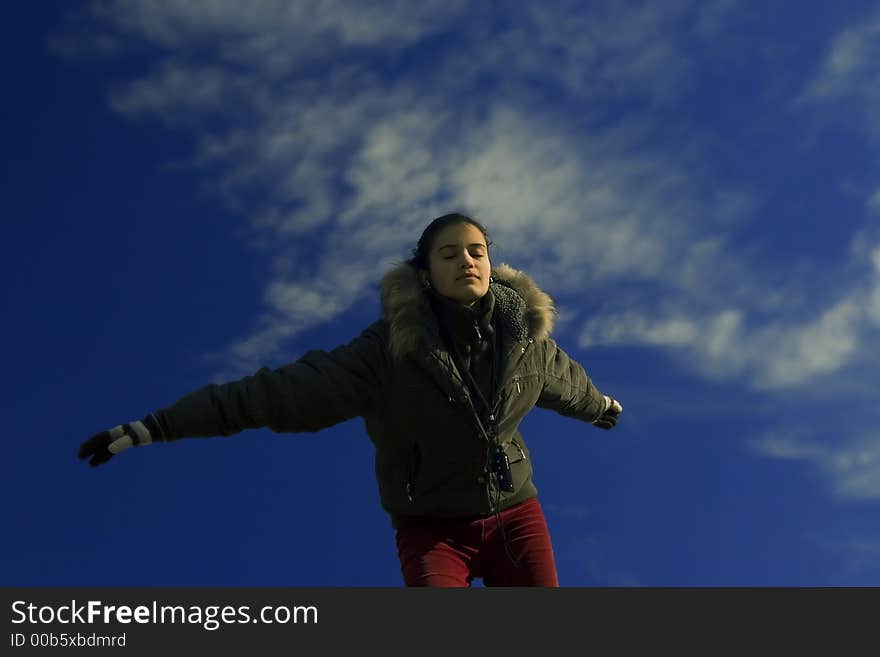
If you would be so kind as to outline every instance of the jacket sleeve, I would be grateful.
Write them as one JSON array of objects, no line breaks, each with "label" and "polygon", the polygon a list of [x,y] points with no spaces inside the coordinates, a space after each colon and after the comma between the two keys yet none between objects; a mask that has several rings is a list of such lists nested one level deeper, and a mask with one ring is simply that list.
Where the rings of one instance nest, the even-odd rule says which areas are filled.
[{"label": "jacket sleeve", "polygon": [[592,423],[605,411],[606,403],[603,395],[596,387],[586,373],[582,365],[567,355],[552,339],[548,338],[542,343],[545,350],[544,359],[544,385],[536,405],[540,407],[556,411],[564,416],[571,417]]},{"label": "jacket sleeve", "polygon": [[367,328],[354,340],[331,351],[311,350],[294,362],[274,370],[264,367],[252,375],[232,382],[204,386],[155,413],[163,430],[165,441],[187,437],[229,436],[245,429],[267,427],[276,432],[314,432],[368,412],[381,393],[386,363],[385,327],[380,321]]}]

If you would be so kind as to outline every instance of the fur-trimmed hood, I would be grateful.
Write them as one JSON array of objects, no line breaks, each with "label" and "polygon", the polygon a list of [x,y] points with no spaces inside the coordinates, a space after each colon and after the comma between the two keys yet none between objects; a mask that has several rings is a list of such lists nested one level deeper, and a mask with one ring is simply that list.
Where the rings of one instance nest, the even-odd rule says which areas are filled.
[{"label": "fur-trimmed hood", "polygon": [[[439,343],[439,334],[437,322],[415,268],[407,263],[401,263],[388,272],[382,279],[380,286],[383,315],[389,326],[389,348],[393,357],[399,359],[426,346],[430,348]],[[546,293],[525,273],[505,264],[492,267],[492,280],[490,290],[495,298],[495,310],[505,331],[516,340],[531,338],[541,340],[548,338],[555,324],[556,310],[552,298]]]}]

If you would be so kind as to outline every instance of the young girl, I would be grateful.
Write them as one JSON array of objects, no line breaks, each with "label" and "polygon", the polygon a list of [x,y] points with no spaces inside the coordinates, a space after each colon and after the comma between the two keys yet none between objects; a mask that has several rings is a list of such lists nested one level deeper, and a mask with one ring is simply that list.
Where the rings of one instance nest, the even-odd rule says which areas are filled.
[{"label": "young girl", "polygon": [[80,446],[79,456],[98,466],[128,447],[192,437],[228,435],[250,428],[268,427],[277,432],[316,431],[357,416],[363,417],[375,450],[375,468],[382,507],[392,519],[404,583],[409,586],[469,586],[474,578],[481,578],[486,586],[559,586],[550,538],[532,478],[531,454],[517,426],[535,404],[608,430],[615,425],[623,407],[615,400],[599,392],[583,369],[550,338],[555,316],[553,301],[527,275],[506,265],[491,267],[487,232],[480,223],[462,214],[447,214],[432,221],[421,235],[412,258],[389,271],[381,282],[382,317],[352,341],[329,352],[315,350],[276,370],[263,369],[238,381],[204,387],[147,416],[96,434]]}]

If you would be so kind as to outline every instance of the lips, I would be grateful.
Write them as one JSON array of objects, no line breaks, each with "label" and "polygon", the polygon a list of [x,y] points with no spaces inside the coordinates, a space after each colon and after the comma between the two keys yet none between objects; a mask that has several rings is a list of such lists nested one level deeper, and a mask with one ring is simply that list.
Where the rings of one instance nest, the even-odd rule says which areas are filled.
[{"label": "lips", "polygon": [[468,274],[470,275],[466,275],[459,277],[458,281],[459,280],[478,279],[478,276],[474,274]]}]

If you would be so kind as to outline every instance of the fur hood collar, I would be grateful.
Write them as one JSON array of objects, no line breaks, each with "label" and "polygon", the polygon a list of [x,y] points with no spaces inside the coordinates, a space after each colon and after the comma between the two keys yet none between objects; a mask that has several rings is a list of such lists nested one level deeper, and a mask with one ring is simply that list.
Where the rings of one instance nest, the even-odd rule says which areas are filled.
[{"label": "fur hood collar", "polygon": [[[382,279],[380,286],[383,315],[389,326],[389,345],[392,355],[396,360],[425,348],[432,349],[441,343],[437,321],[414,267],[406,263],[401,263],[388,272]],[[495,298],[495,312],[506,334],[518,341],[531,337],[536,340],[546,339],[551,333],[555,320],[556,312],[553,300],[526,274],[505,264],[492,267],[492,282],[489,287]]]}]

